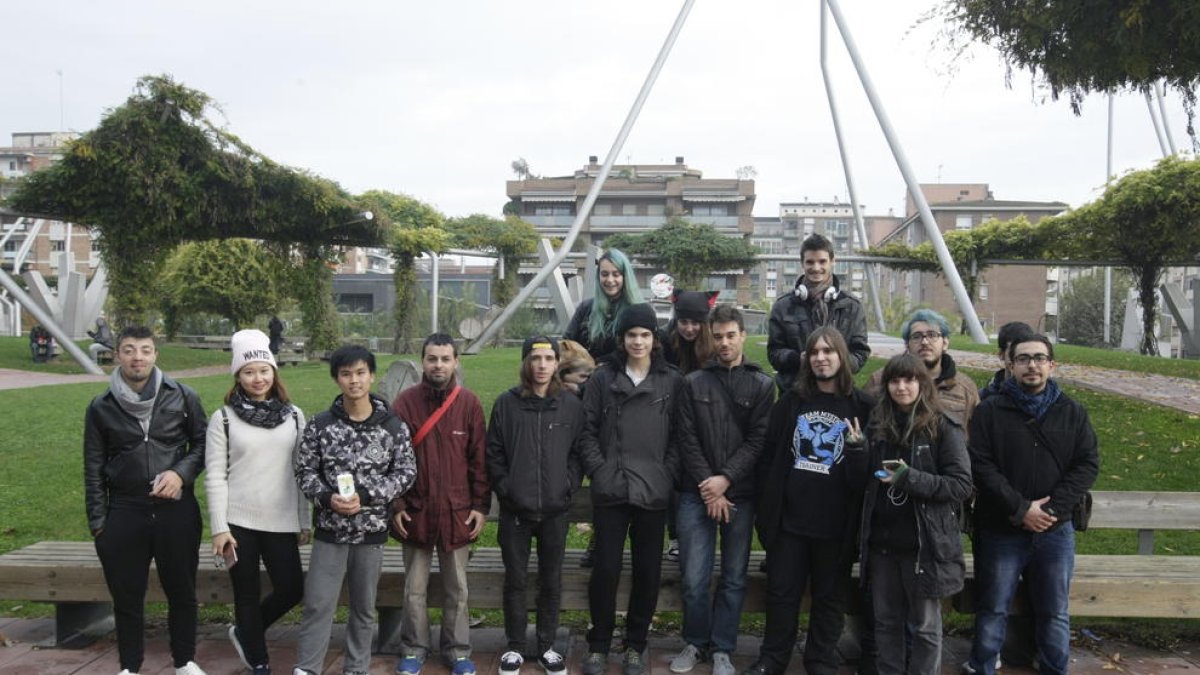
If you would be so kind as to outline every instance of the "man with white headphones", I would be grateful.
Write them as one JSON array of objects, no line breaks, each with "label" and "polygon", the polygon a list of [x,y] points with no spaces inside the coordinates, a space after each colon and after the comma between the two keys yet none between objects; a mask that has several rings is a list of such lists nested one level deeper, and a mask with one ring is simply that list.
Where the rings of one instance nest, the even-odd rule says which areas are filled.
[{"label": "man with white headphones", "polygon": [[774,302],[769,322],[768,359],[777,372],[776,381],[781,393],[789,390],[799,369],[808,335],[818,327],[829,324],[841,332],[849,347],[851,372],[857,372],[870,355],[865,319],[860,302],[848,293],[840,290],[838,278],[833,274],[834,250],[831,241],[818,233],[805,238],[801,248],[803,273],[796,281],[793,293],[782,296]]}]

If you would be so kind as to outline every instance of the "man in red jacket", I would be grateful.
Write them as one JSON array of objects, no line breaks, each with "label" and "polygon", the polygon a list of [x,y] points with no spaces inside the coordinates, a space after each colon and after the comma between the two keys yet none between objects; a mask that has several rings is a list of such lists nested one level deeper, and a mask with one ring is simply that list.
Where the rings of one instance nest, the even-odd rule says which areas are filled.
[{"label": "man in red jacket", "polygon": [[475,675],[475,667],[470,658],[468,599],[466,572],[470,544],[482,530],[492,500],[485,464],[485,428],[483,412],[478,396],[457,384],[455,373],[459,363],[456,347],[451,336],[437,332],[425,339],[422,349],[423,382],[402,392],[393,403],[393,412],[413,430],[413,447],[417,461],[417,481],[410,490],[394,502],[393,532],[402,543],[406,573],[401,628],[402,657],[395,670],[401,675],[418,675],[431,648],[427,607],[427,590],[433,553],[437,551],[444,593],[440,645],[454,675]]}]

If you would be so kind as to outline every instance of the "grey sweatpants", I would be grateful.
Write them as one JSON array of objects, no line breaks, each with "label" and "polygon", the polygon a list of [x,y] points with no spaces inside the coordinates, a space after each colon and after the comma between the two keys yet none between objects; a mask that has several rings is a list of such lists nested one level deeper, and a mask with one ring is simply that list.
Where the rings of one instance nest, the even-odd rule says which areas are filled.
[{"label": "grey sweatpants", "polygon": [[298,638],[296,667],[316,673],[325,672],[324,661],[328,649],[333,620],[344,578],[348,583],[349,597],[349,614],[346,632],[346,644],[343,672],[369,671],[376,593],[383,560],[384,544],[337,544],[315,540],[305,581],[303,614]]}]

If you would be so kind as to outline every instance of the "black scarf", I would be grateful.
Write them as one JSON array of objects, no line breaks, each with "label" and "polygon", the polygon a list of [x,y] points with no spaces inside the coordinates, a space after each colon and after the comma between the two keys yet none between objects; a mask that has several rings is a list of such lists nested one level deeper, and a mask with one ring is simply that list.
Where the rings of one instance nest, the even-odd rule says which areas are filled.
[{"label": "black scarf", "polygon": [[253,426],[264,428],[275,428],[284,422],[291,413],[291,404],[282,402],[276,398],[272,398],[262,401],[250,400],[239,388],[234,391],[230,398],[229,406],[241,420]]}]

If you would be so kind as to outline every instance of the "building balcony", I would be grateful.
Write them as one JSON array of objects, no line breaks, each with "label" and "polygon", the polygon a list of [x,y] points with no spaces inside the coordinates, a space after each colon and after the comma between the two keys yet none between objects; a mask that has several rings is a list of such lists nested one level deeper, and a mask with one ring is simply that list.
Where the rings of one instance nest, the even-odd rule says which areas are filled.
[{"label": "building balcony", "polygon": [[573,223],[575,219],[575,215],[526,215],[521,217],[539,230],[548,229],[559,229],[566,231]]}]

